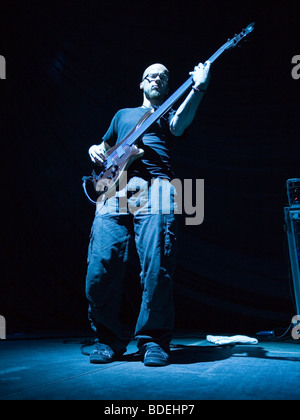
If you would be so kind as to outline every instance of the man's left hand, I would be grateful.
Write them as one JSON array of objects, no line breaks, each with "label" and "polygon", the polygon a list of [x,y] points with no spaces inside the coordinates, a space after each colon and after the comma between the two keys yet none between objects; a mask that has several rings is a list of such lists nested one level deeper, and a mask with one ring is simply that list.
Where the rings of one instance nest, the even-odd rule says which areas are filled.
[{"label": "man's left hand", "polygon": [[206,90],[209,84],[210,80],[210,70],[211,62],[207,61],[203,64],[204,63],[199,63],[197,67],[196,65],[193,72],[188,73],[193,77],[194,83],[194,87],[200,89],[204,91]]}]

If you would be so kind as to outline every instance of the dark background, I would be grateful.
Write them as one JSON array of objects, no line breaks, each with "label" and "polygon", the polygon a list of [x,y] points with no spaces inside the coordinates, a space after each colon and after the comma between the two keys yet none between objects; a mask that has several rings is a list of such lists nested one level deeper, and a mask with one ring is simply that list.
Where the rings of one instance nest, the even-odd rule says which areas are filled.
[{"label": "dark background", "polygon": [[[175,90],[189,77],[188,73],[200,61],[204,62],[225,42],[254,20],[256,29],[240,46],[223,55],[213,64],[211,84],[187,137],[174,145],[174,162],[178,178],[205,179],[205,222],[199,226],[185,226],[183,218],[180,227],[180,247],[174,287],[177,329],[213,332],[247,333],[289,325],[295,312],[284,228],[284,207],[287,203],[286,179],[300,176],[299,119],[299,97],[300,81],[292,78],[292,56],[299,54],[299,15],[295,2],[207,1],[58,1],[2,1],[0,8],[0,52],[7,60],[7,79],[0,82],[1,142],[2,185],[1,190],[1,268],[0,313],[6,317],[8,330],[25,331],[39,329],[88,329],[85,295],[86,254],[94,209],[83,194],[80,177],[91,174],[92,167],[87,152],[92,144],[99,143],[115,112],[120,108],[140,105],[142,98],[138,85],[145,67],[155,62],[163,62],[171,71],[171,91]],[[134,261],[129,267],[127,282],[133,284],[136,292],[126,303],[124,313],[131,322],[136,314],[131,303],[139,298],[138,269]]]}]

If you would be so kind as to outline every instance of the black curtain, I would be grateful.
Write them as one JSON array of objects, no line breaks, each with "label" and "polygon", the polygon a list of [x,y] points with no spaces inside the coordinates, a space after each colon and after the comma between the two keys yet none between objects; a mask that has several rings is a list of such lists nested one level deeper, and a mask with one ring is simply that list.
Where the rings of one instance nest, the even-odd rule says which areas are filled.
[{"label": "black curtain", "polygon": [[[287,179],[300,176],[299,119],[299,81],[292,77],[292,58],[299,53],[299,12],[297,2],[211,1],[100,1],[24,1],[2,1],[0,7],[0,54],[6,59],[6,79],[0,81],[1,99],[2,215],[1,219],[2,257],[1,270],[0,313],[6,317],[8,328],[14,331],[54,328],[85,328],[87,306],[84,295],[87,247],[94,209],[83,194],[80,177],[90,174],[92,167],[87,152],[90,145],[100,142],[115,112],[120,108],[139,106],[142,99],[139,84],[144,68],[155,62],[163,62],[171,72],[171,92],[189,78],[189,73],[198,62],[207,60],[225,41],[253,21],[257,24],[253,33],[234,49],[225,53],[213,64],[211,84],[187,136],[174,144],[174,164],[177,177],[184,179],[205,179],[205,221],[199,226],[187,226],[183,215],[180,224],[180,242],[174,288],[177,329],[214,332],[250,332],[280,326],[288,326],[295,312],[284,227],[284,207],[287,203],[285,184]],[[124,303],[124,313],[131,322],[136,314],[133,303],[139,299],[138,264],[134,258],[129,267],[127,281],[136,289],[135,297],[131,294]]]}]

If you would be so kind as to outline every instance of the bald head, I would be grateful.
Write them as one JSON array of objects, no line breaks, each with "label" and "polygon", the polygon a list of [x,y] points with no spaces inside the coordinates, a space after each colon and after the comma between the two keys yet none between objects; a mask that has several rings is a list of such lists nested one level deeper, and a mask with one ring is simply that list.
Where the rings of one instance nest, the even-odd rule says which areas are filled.
[{"label": "bald head", "polygon": [[158,63],[150,65],[145,71],[144,71],[142,80],[144,80],[147,75],[150,74],[163,74],[169,77],[169,72],[167,68],[162,64]]}]

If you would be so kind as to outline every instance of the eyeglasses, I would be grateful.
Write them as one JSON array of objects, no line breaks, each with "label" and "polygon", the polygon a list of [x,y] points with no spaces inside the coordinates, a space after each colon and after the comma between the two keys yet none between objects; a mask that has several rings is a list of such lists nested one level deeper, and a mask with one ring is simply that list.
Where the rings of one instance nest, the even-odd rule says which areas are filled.
[{"label": "eyeglasses", "polygon": [[168,82],[169,78],[167,74],[163,73],[150,73],[143,78],[146,79],[150,82],[153,81],[158,77],[163,82]]}]

